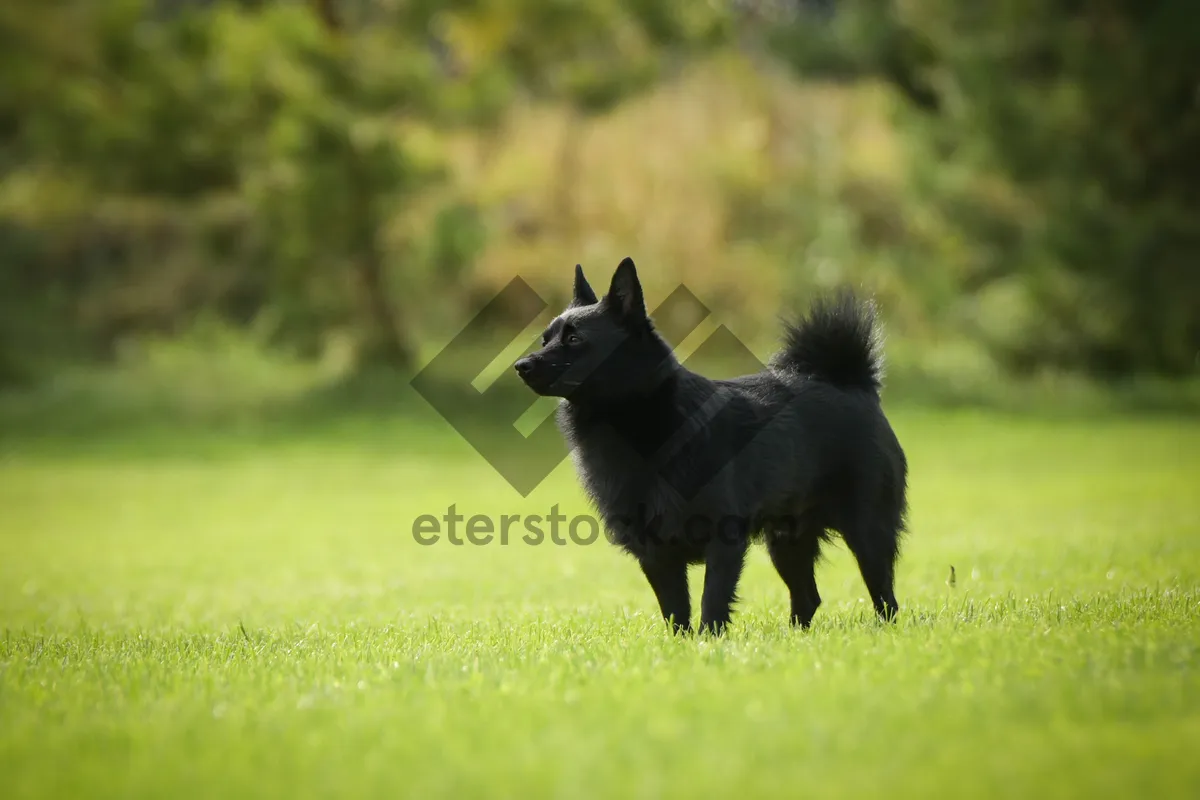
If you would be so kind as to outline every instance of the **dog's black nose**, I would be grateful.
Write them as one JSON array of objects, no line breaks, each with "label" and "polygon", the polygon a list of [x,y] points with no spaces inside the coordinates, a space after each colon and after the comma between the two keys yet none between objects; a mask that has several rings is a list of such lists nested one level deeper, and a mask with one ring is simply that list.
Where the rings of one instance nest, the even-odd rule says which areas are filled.
[{"label": "dog's black nose", "polygon": [[532,370],[534,365],[532,359],[528,358],[523,358],[515,362],[515,368],[519,375],[525,376]]}]

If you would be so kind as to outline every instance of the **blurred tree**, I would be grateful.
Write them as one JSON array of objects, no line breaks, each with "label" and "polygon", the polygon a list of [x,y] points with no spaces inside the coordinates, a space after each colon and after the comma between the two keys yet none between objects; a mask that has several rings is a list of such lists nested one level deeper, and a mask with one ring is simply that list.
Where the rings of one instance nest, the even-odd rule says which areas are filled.
[{"label": "blurred tree", "polygon": [[[349,333],[363,359],[404,365],[411,357],[411,315],[426,305],[418,293],[454,289],[482,246],[486,229],[473,198],[444,177],[454,128],[494,125],[521,94],[571,109],[552,189],[558,219],[573,233],[579,156],[588,121],[651,86],[705,48],[737,40],[744,53],[771,50],[802,74],[852,81],[883,75],[908,101],[899,119],[911,135],[909,182],[903,186],[832,185],[807,196],[774,169],[764,170],[770,203],[753,203],[729,192],[757,243],[802,242],[815,226],[796,224],[818,201],[834,211],[845,255],[918,282],[913,263],[940,276],[915,290],[932,307],[957,294],[994,299],[1013,322],[1008,333],[976,329],[1017,367],[1050,363],[1120,374],[1143,368],[1175,375],[1194,371],[1200,342],[1200,63],[1195,58],[1200,22],[1183,0],[1095,2],[1004,0],[985,6],[930,0],[751,0],[711,4],[690,0],[143,0],[8,0],[0,5],[0,382],[26,378],[42,360],[109,353],[127,333],[176,330],[207,309],[239,323],[270,320],[275,342],[315,354],[333,333]],[[791,131],[771,117],[767,139],[785,146]]]},{"label": "blurred tree", "polygon": [[[44,314],[5,315],[0,341],[41,338],[47,327],[8,321],[49,317],[63,341],[74,328],[80,343],[116,341],[124,332],[178,326],[200,308],[215,308],[242,321],[265,311],[275,321],[277,339],[312,353],[333,328],[354,331],[362,358],[404,365],[411,355],[380,235],[387,219],[443,174],[434,126],[476,122],[499,110],[492,88],[473,74],[447,76],[427,42],[432,17],[454,4],[405,4],[383,22],[344,31],[332,3],[175,3],[150,7],[138,0],[108,3],[15,1],[0,10],[0,65],[6,67],[0,96],[0,188],[0,247],[13,263],[4,279],[16,306],[43,308]],[[2,372],[16,373],[10,353],[26,353],[29,345],[0,344]]]},{"label": "blurred tree", "polygon": [[[483,225],[473,204],[455,196],[407,241],[398,243],[394,224],[445,177],[443,149],[451,127],[490,125],[501,116],[519,88],[569,105],[579,115],[602,112],[654,79],[663,60],[704,35],[715,14],[686,2],[614,0],[458,0],[450,2],[367,0],[116,0],[111,2],[13,0],[0,6],[0,253],[10,265],[1,280],[3,320],[0,324],[0,377],[24,371],[40,347],[79,355],[107,351],[127,333],[177,329],[202,309],[214,309],[240,323],[266,315],[277,341],[314,354],[331,331],[352,332],[363,358],[404,365],[411,359],[405,293],[424,280],[438,286],[460,274],[480,247]],[[572,156],[578,152],[578,125],[565,145],[559,193],[568,214],[573,194]]]},{"label": "blurred tree", "polygon": [[[773,31],[773,45],[798,69],[852,77],[872,74],[886,76],[927,117],[910,121],[937,163],[957,162],[977,171],[979,194],[991,173],[1005,177],[1037,213],[999,221],[1013,206],[997,202],[992,214],[963,214],[961,193],[945,197],[948,213],[963,223],[966,234],[1004,247],[1004,257],[969,278],[968,290],[981,291],[997,280],[1017,286],[1028,305],[1021,330],[996,343],[1014,366],[1056,365],[1083,368],[1101,374],[1126,374],[1140,369],[1175,375],[1195,372],[1200,351],[1200,75],[1200,19],[1189,0],[1105,0],[1101,2],[1005,0],[987,4],[966,4],[945,0],[842,0],[832,22],[801,14]],[[997,230],[1014,224],[1020,228],[1015,242]]]},{"label": "blurred tree", "polygon": [[1108,0],[1098,3],[1010,1],[967,11],[945,0],[920,0],[900,20],[925,32],[938,57],[933,79],[948,99],[939,124],[954,141],[980,141],[979,160],[1002,171],[1035,201],[1041,215],[1029,239],[1023,283],[1046,321],[1012,351],[1020,362],[1079,363],[1101,373],[1126,373],[1140,368],[1170,374],[1195,373],[1200,346],[1200,64],[1200,18],[1187,0]]}]

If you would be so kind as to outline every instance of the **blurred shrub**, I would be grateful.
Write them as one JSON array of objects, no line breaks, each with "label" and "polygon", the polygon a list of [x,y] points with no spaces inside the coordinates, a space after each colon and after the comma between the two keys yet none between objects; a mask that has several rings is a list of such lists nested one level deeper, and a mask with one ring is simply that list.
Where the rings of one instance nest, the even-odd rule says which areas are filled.
[{"label": "blurred shrub", "polygon": [[119,359],[126,339],[183,337],[208,318],[292,358],[409,367],[420,351],[452,335],[472,308],[519,273],[555,304],[565,299],[571,265],[580,261],[601,285],[621,256],[635,255],[654,299],[685,283],[740,337],[765,354],[776,332],[775,316],[836,281],[863,284],[878,294],[902,360],[920,375],[959,370],[983,381],[1050,368],[1112,374],[1193,372],[1200,343],[1200,172],[1200,119],[1194,99],[1196,22],[1181,2],[1087,5],[1010,0],[973,10],[941,0],[698,3],[687,0],[260,1],[10,0],[0,6],[0,383],[38,380],[71,360]]},{"label": "blurred shrub", "polygon": [[[351,336],[362,363],[377,360],[407,367],[412,355],[417,295],[459,285],[483,247],[486,224],[478,204],[462,191],[431,192],[449,178],[447,148],[459,128],[494,129],[518,91],[563,102],[585,114],[601,112],[652,81],[664,58],[707,32],[716,13],[687,3],[530,0],[522,3],[171,2],[56,3],[16,0],[0,9],[0,169],[0,254],[11,267],[0,344],[0,379],[15,379],[41,360],[106,355],[128,334],[177,330],[203,309],[242,325],[265,313],[273,322],[272,339],[314,357],[330,334]],[[568,169],[560,176],[561,196],[569,196],[574,174]],[[36,341],[42,354],[31,358],[23,341]]]},{"label": "blurred shrub", "polygon": [[[910,134],[921,197],[976,243],[961,289],[965,295],[1000,294],[1023,324],[1021,331],[978,331],[1010,367],[1026,371],[1045,366],[1112,376],[1144,371],[1172,375],[1195,374],[1200,352],[1200,115],[1196,45],[1200,40],[1200,18],[1188,1],[1076,3],[1005,0],[982,5],[940,0],[843,0],[830,24],[802,14],[775,34],[774,43],[799,69],[825,68],[840,76],[880,75],[888,79],[909,101],[900,123]],[[812,60],[814,39],[841,55],[835,64]]]}]

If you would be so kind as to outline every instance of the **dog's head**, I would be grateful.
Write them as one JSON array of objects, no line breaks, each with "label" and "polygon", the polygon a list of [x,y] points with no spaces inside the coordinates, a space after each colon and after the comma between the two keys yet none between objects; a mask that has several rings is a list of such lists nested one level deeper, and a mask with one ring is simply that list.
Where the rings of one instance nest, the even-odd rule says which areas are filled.
[{"label": "dog's head", "polygon": [[646,392],[659,383],[674,363],[670,348],[655,331],[645,309],[642,289],[633,260],[627,257],[617,267],[606,295],[599,300],[585,277],[581,266],[576,266],[572,303],[543,331],[541,349],[515,362],[515,369],[526,384],[539,395],[562,397],[572,401],[612,401]]}]

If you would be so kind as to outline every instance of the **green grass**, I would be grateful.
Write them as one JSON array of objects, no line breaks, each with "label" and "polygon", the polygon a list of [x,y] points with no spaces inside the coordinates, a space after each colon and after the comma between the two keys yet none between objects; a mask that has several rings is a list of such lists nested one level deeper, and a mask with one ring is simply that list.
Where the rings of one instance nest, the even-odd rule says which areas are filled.
[{"label": "green grass", "polygon": [[903,616],[894,630],[874,623],[850,557],[838,546],[817,575],[826,601],[810,633],[787,628],[785,591],[760,548],[751,554],[735,625],[725,640],[671,639],[658,621],[653,599],[634,564],[602,540],[592,545],[421,545],[410,536],[414,517],[456,506],[463,515],[587,511],[567,464],[525,501],[430,415],[355,431],[204,447],[205,437],[80,448],[27,446],[10,438],[0,465],[0,768],[4,796],[588,796],[1196,797],[1200,787],[1200,422],[1152,418],[1073,421],[903,410],[893,414],[912,464],[912,530],[897,581]]}]

